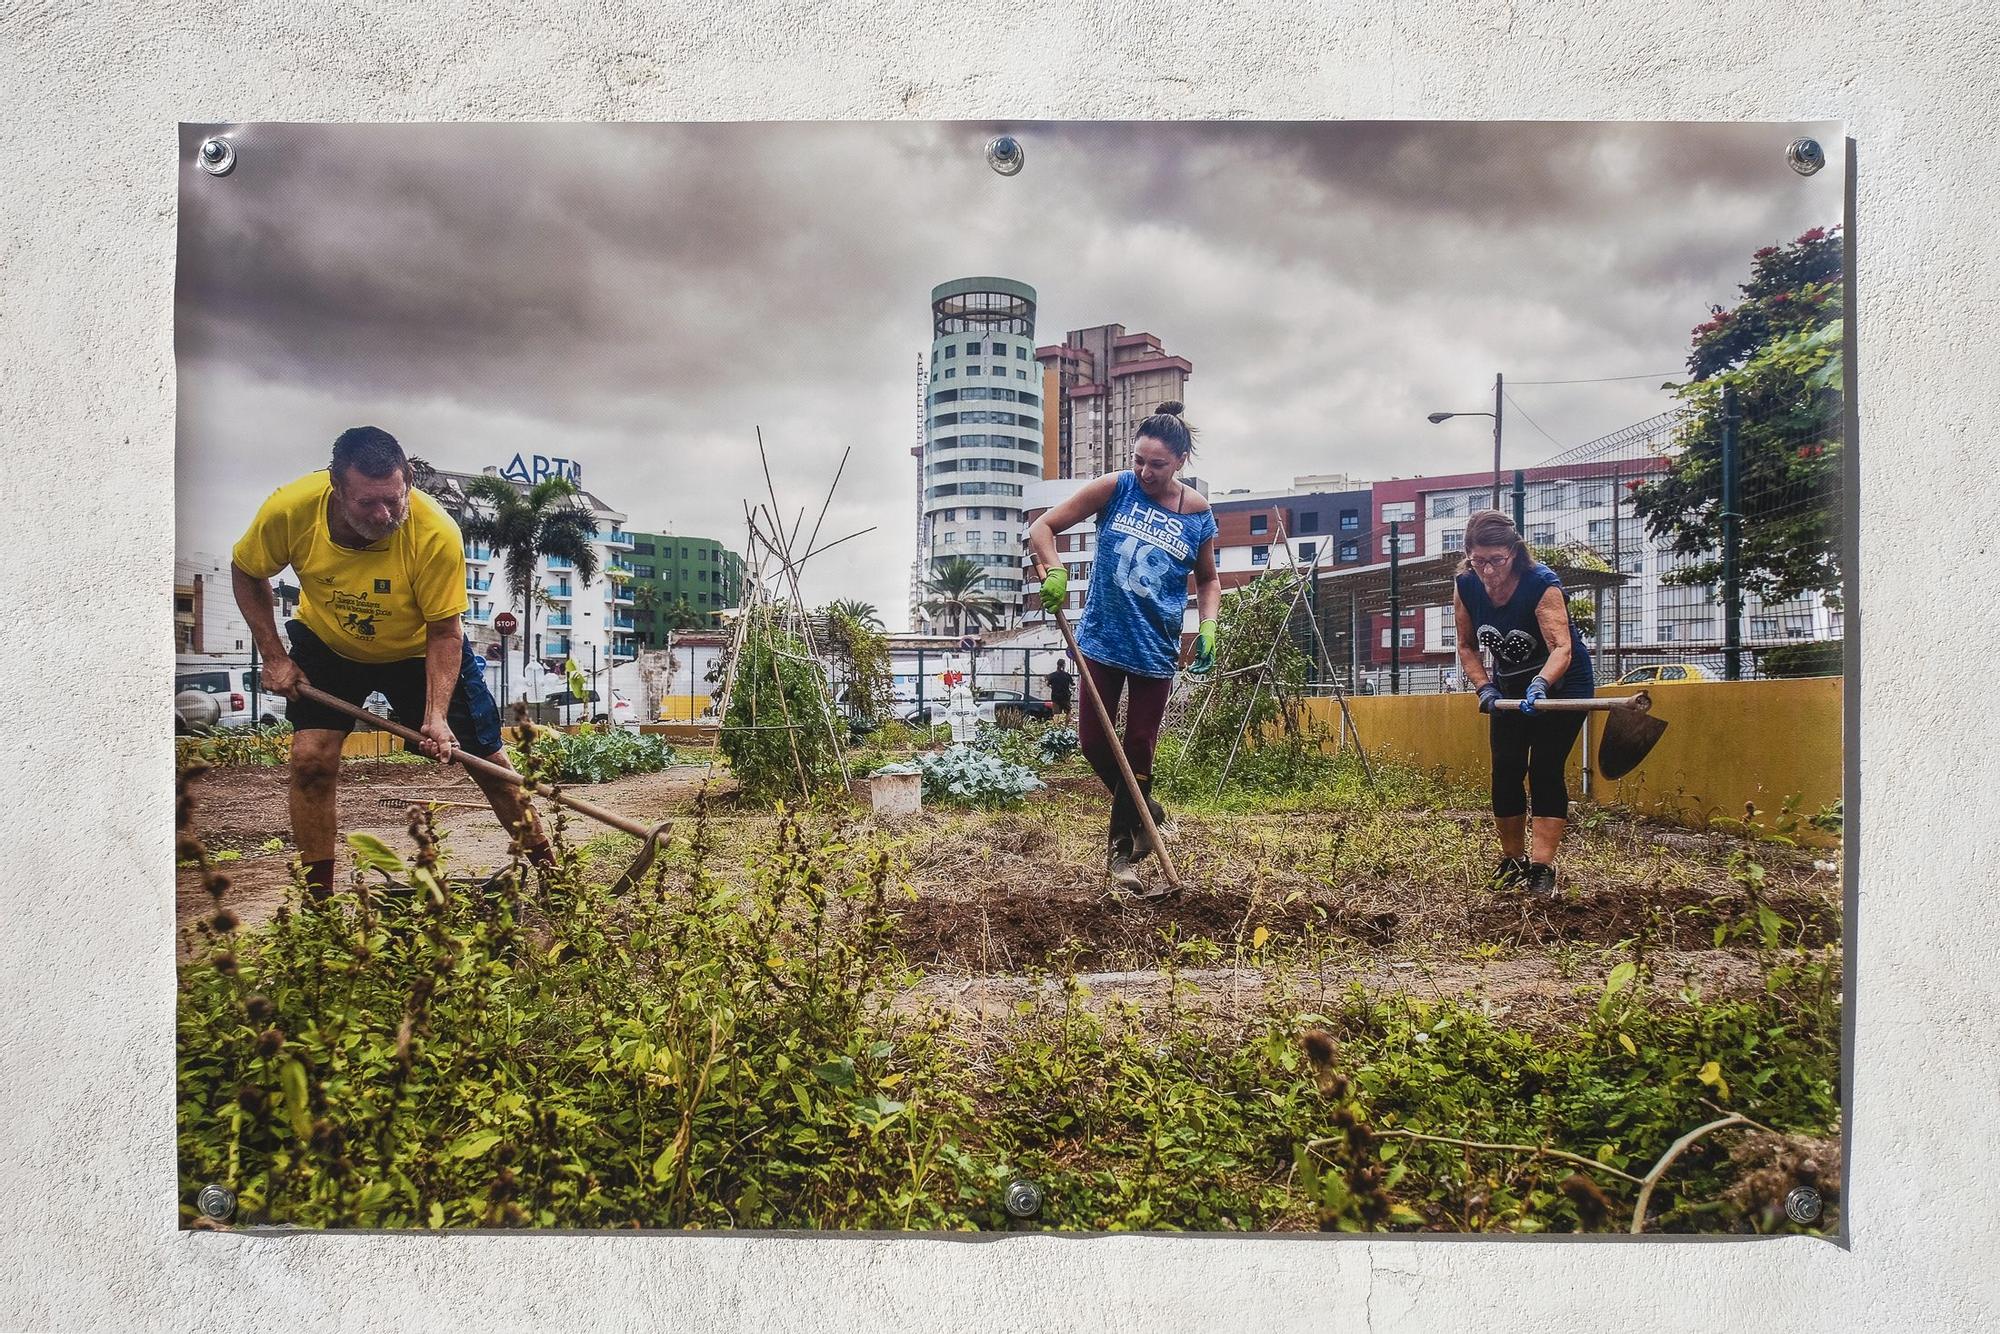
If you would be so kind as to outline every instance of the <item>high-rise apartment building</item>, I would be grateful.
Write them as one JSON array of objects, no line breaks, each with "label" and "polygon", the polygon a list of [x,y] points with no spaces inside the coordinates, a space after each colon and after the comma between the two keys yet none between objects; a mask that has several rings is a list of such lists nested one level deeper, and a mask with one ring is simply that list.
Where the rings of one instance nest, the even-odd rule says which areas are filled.
[{"label": "high-rise apartment building", "polygon": [[[933,338],[926,395],[925,437],[919,461],[922,498],[916,562],[926,578],[944,561],[957,556],[972,561],[986,576],[980,590],[1005,607],[1002,625],[1018,624],[1024,485],[1042,477],[1044,448],[1042,382],[1034,346],[1035,289],[1015,280],[985,275],[940,284],[932,293]],[[921,613],[921,587],[913,588],[912,625],[928,629]]]},{"label": "high-rise apartment building", "polygon": [[1036,349],[1035,357],[1052,376],[1059,398],[1047,407],[1054,439],[1055,469],[1049,476],[1088,479],[1128,465],[1128,451],[1137,427],[1164,400],[1186,401],[1186,385],[1193,366],[1187,358],[1167,354],[1159,338],[1150,333],[1126,334],[1123,325],[1111,324],[1067,332],[1064,343]]}]

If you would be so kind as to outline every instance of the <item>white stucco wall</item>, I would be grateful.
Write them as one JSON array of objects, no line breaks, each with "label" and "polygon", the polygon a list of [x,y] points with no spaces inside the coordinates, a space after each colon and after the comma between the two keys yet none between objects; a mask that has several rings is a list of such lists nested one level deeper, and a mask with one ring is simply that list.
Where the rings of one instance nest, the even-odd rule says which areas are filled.
[{"label": "white stucco wall", "polygon": [[[10,95],[0,173],[0,422],[10,446],[5,544],[20,580],[0,656],[15,683],[36,679],[45,636],[95,648],[94,706],[53,730],[1,712],[0,881],[0,1328],[184,1330],[701,1327],[768,1330],[1312,1329],[1973,1329],[2000,1324],[1994,1255],[1999,966],[1992,882],[2000,857],[2000,752],[1965,741],[1991,729],[1982,661],[1996,636],[1990,545],[2000,474],[1993,466],[1998,197],[1988,151],[1996,20],[1982,4],[1556,3],[1509,0],[1393,5],[1276,0],[1236,11],[1121,4],[1088,17],[1052,0],[992,6],[751,3],[509,9],[463,0],[420,5],[82,5],[26,0],[0,8],[0,84]],[[171,762],[158,696],[171,646],[176,121],[1004,117],[1843,118],[1859,145],[1862,631],[1859,923],[1848,1248],[1811,1240],[1713,1244],[1023,1237],[983,1241],[641,1236],[302,1236],[279,1240],[177,1232],[173,1086]]]}]

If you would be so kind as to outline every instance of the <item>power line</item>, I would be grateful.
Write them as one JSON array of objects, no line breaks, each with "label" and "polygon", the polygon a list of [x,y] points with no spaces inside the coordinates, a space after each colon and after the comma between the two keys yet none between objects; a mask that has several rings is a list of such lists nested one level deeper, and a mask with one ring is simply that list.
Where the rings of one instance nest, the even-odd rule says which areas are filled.
[{"label": "power line", "polygon": [[1507,385],[1524,386],[1572,385],[1661,378],[1665,378],[1684,373],[1680,371],[1671,372],[1577,379],[1531,381],[1515,379],[1507,381]]},{"label": "power line", "polygon": [[1511,405],[1546,439],[1559,450],[1566,448],[1537,423],[1513,398],[1511,394],[1503,391],[1506,402]]}]

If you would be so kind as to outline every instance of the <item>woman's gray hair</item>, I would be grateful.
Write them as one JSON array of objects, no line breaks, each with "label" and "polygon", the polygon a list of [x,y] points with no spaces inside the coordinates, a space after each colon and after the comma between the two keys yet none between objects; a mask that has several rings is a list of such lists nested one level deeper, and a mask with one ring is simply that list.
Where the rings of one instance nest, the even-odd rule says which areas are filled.
[{"label": "woman's gray hair", "polygon": [[1500,510],[1488,509],[1476,512],[1469,518],[1464,535],[1464,544],[1467,554],[1460,567],[1461,573],[1473,570],[1469,553],[1473,547],[1508,547],[1512,553],[1514,568],[1518,574],[1525,575],[1534,568],[1535,558],[1510,518]]}]

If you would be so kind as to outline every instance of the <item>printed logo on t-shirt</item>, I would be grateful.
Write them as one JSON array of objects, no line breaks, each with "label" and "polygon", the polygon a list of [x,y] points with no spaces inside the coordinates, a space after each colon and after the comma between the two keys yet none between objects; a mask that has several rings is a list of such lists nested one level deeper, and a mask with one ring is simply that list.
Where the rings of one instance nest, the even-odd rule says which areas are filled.
[{"label": "printed logo on t-shirt", "polygon": [[1537,645],[1533,637],[1519,629],[1509,631],[1503,638],[1494,626],[1483,625],[1478,629],[1477,640],[1482,648],[1493,654],[1500,663],[1510,666],[1516,666],[1528,661],[1536,651]]},{"label": "printed logo on t-shirt", "polygon": [[1113,532],[1128,535],[1166,550],[1178,561],[1188,560],[1191,551],[1178,518],[1133,500],[1108,525]]},{"label": "printed logo on t-shirt", "polygon": [[391,580],[378,578],[374,580],[374,591],[378,593],[387,593],[391,591]]}]

